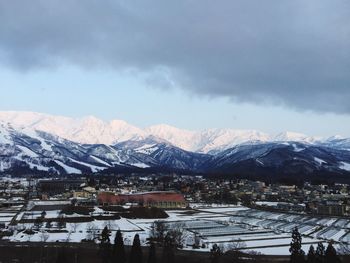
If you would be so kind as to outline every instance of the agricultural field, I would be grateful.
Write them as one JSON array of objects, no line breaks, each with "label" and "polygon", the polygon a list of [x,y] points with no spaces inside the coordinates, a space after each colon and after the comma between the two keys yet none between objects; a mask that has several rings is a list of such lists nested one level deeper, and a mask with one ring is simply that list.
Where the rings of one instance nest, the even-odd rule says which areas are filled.
[{"label": "agricultural field", "polygon": [[0,226],[3,227],[7,227],[18,213],[21,210],[22,206],[20,205],[18,206],[4,207],[0,208]]},{"label": "agricultural field", "polygon": [[19,207],[14,207],[7,211],[0,211],[0,221],[2,212],[6,221],[6,228],[12,231],[11,235],[2,238],[14,242],[96,242],[103,228],[107,226],[111,231],[112,241],[117,230],[122,230],[125,245],[130,245],[135,234],[139,234],[142,246],[148,245],[148,239],[152,232],[152,227],[155,221],[163,221],[168,228],[177,228],[182,230],[182,237],[183,249],[188,250],[209,251],[213,244],[218,244],[223,250],[236,249],[248,252],[253,251],[268,255],[288,255],[292,229],[297,226],[303,237],[303,248],[306,252],[311,244],[317,245],[318,241],[325,244],[330,240],[334,240],[336,246],[350,242],[350,220],[343,218],[321,218],[302,215],[271,212],[262,211],[241,206],[229,206],[225,207],[193,205],[191,209],[181,210],[166,210],[165,213],[158,210],[145,209],[141,210],[130,207],[72,207],[69,202],[59,201],[40,202],[29,202],[23,210]]}]

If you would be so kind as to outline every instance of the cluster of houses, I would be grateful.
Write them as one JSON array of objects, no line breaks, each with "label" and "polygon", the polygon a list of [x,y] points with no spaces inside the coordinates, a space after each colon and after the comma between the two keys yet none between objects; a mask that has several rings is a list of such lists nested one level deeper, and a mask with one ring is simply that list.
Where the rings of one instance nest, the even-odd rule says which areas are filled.
[{"label": "cluster of houses", "polygon": [[74,180],[71,179],[67,180],[42,180],[38,181],[37,190],[40,195],[40,199],[47,200],[53,196],[60,196],[63,198],[74,198],[78,203],[83,204],[87,203],[90,204],[91,202],[97,205],[123,205],[127,204],[153,207],[164,208],[184,208],[187,206],[187,202],[182,194],[174,191],[157,191],[139,192],[133,189],[126,187],[115,188],[110,186],[102,187],[96,187],[88,186],[86,181],[80,179]]},{"label": "cluster of houses", "polygon": [[319,215],[336,216],[345,216],[350,215],[350,204],[349,185],[345,184],[341,184],[325,185],[321,184],[317,185],[306,183],[300,186],[293,185],[273,184],[269,184],[260,181],[242,180],[208,180],[204,178],[193,183],[191,187],[192,191],[187,192],[186,199],[196,202],[220,202],[225,203],[242,202],[249,206],[254,205],[259,202],[267,202],[274,203],[276,206],[269,206],[270,209],[274,209],[282,211],[299,212]]},{"label": "cluster of houses", "polygon": [[[315,214],[321,215],[342,216],[350,215],[350,205],[349,186],[345,184],[323,185],[313,185],[306,182],[303,186],[275,184],[269,184],[259,181],[241,180],[209,179],[199,176],[182,176],[176,175],[164,176],[148,175],[150,176],[107,177],[95,178],[81,177],[77,178],[35,179],[29,177],[20,179],[3,178],[0,182],[0,198],[3,204],[19,204],[32,199],[48,200],[53,198],[63,200],[73,199],[82,204],[109,205],[119,205],[128,204],[166,208],[185,208],[189,202],[204,203],[241,203],[245,205],[258,207],[258,202],[274,202],[276,206],[269,206],[268,209]],[[267,207],[259,206],[265,209]]]}]

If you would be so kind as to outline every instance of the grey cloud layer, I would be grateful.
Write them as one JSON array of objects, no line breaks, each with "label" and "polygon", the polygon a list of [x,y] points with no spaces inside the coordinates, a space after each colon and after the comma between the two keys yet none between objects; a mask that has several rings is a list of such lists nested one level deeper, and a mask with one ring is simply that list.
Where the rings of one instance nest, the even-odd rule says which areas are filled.
[{"label": "grey cloud layer", "polygon": [[73,64],[84,67],[109,67],[117,70],[132,69],[149,74],[149,82],[164,86],[174,85],[200,95],[229,97],[235,101],[262,103],[279,103],[298,109],[307,109],[324,112],[350,113],[350,2],[334,0],[268,0],[186,1],[182,0],[170,1],[160,0],[156,1],[68,0],[64,1],[44,0],[21,1],[17,0],[0,0],[0,58],[3,64],[23,70],[30,70],[34,68],[68,64]]}]

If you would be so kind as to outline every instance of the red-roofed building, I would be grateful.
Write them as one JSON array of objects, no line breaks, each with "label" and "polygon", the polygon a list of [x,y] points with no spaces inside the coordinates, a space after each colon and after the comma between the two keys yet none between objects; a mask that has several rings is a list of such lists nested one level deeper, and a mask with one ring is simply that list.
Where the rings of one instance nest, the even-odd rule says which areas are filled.
[{"label": "red-roofed building", "polygon": [[111,192],[100,192],[97,198],[99,205],[122,205],[126,203],[138,203],[139,205],[152,207],[165,208],[183,208],[187,206],[187,204],[182,194],[174,192],[157,191],[151,192],[128,194],[118,194]]}]

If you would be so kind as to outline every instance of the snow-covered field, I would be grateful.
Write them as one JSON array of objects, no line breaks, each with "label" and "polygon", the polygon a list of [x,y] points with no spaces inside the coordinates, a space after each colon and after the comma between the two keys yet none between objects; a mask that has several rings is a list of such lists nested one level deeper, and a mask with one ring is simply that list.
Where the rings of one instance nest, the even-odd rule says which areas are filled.
[{"label": "snow-covered field", "polygon": [[1,208],[0,211],[0,223],[6,225],[4,226],[8,226],[12,220],[18,213],[22,207],[23,206],[13,206],[10,208]]},{"label": "snow-covered field", "polygon": [[[170,227],[179,224],[184,231],[184,249],[191,249],[194,242],[199,240],[202,251],[208,251],[214,243],[220,244],[223,248],[238,244],[240,248],[246,251],[253,250],[265,254],[288,255],[291,238],[291,232],[296,225],[303,236],[303,248],[307,251],[311,243],[315,245],[320,241],[326,243],[329,239],[338,242],[349,242],[350,230],[349,226],[350,221],[346,219],[330,218],[318,218],[305,215],[295,215],[262,211],[251,209],[241,206],[222,206],[202,207],[198,204],[192,206],[193,210],[170,210],[166,213],[170,216],[163,221]],[[156,219],[130,219],[122,218],[114,220],[98,220],[90,217],[89,222],[72,223],[60,224],[54,221],[49,225],[44,223],[39,228],[33,223],[21,223],[7,227],[15,231],[12,236],[6,237],[11,241],[79,242],[84,239],[92,239],[99,236],[102,230],[106,226],[112,231],[112,241],[116,232],[119,228],[123,233],[125,244],[131,244],[135,233],[139,234],[143,245],[147,245],[147,239],[150,234],[152,224]],[[34,219],[42,216],[42,211],[23,211],[17,214],[17,220],[26,219]],[[2,216],[0,212],[0,222],[4,221],[9,222],[17,212],[13,211],[9,212],[4,211]],[[60,210],[45,211],[45,219],[54,219],[60,216]],[[96,216],[110,213],[96,207],[90,214]],[[81,215],[74,213],[70,215],[65,218],[88,218],[89,215]],[[40,202],[34,205],[42,205]],[[29,228],[33,230],[28,233]],[[56,201],[52,201],[53,206]],[[28,206],[33,207],[33,203]]]}]

